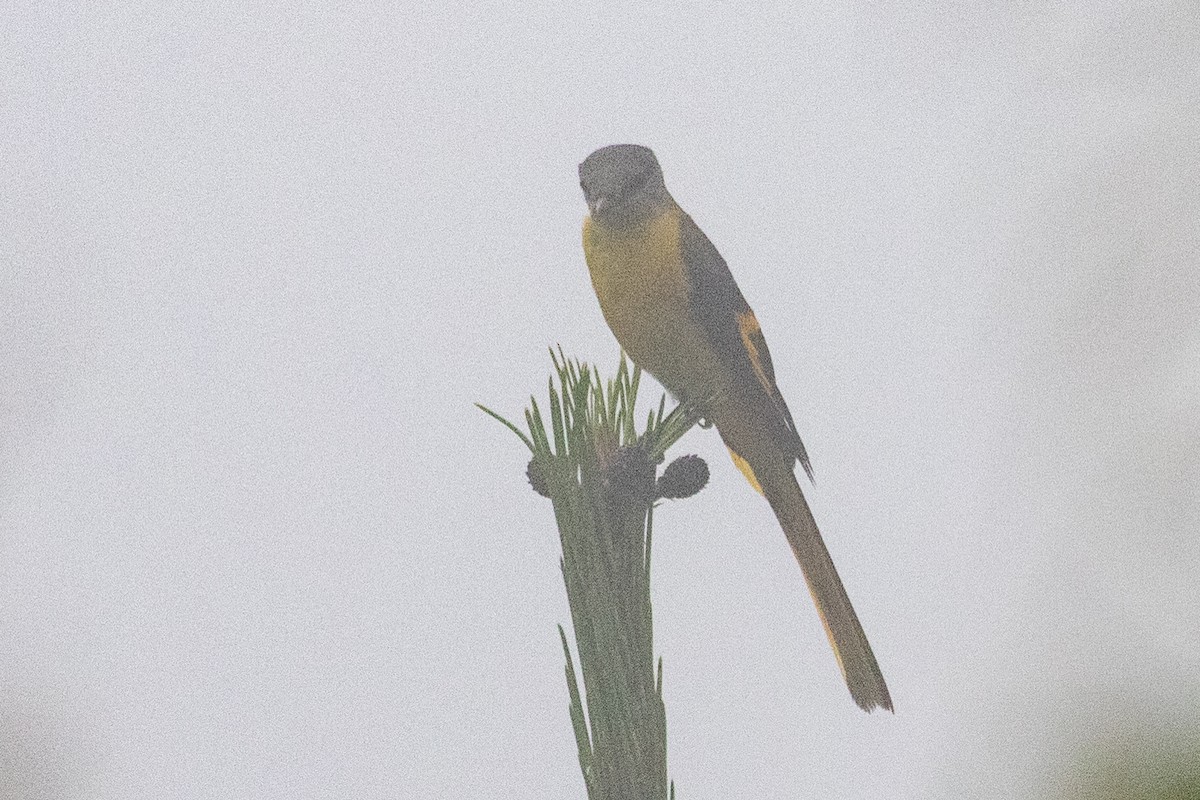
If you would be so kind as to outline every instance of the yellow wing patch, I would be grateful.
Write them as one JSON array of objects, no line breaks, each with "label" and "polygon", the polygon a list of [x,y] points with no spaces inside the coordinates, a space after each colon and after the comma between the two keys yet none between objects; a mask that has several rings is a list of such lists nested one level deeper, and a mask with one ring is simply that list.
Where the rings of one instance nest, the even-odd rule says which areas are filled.
[{"label": "yellow wing patch", "polygon": [[776,388],[764,366],[758,343],[764,341],[759,324],[753,312],[748,309],[737,314],[738,327],[743,344],[751,362],[754,372],[760,383],[770,396],[774,396]]},{"label": "yellow wing patch", "polygon": [[797,458],[808,476],[812,479],[812,470],[802,442],[797,434],[793,419],[775,383],[774,372],[769,352],[759,324],[752,310],[748,308],[736,314],[739,337],[755,378],[778,413],[782,426],[780,443],[785,447],[785,451]]}]

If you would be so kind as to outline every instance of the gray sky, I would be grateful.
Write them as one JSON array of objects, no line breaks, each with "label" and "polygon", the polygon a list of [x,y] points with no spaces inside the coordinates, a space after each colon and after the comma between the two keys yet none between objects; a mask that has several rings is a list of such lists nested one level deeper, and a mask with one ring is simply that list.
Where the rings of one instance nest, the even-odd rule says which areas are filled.
[{"label": "gray sky", "polygon": [[701,7],[629,11],[492,3],[453,13],[393,5],[19,4],[0,13],[0,761],[0,798],[582,797],[554,624],[568,620],[550,506],[526,488],[522,445],[470,405],[478,399],[512,416],[545,387],[551,344],[612,371],[618,354],[591,292],[579,245],[578,161],[601,144],[630,141],[655,147],[673,193],[722,251],[757,313],[819,478],[809,496],[894,693],[896,715],[861,715],[844,689],[795,565],[767,506],[736,474],[712,432],[692,432],[677,451],[702,453],[714,471],[710,488],[656,516],[656,640],[665,662],[670,769],[682,797],[1055,797],[1075,748],[1140,730],[1144,742],[1200,730],[1200,388],[1200,5],[1184,3],[1005,4],[985,11],[839,3],[752,13]]}]

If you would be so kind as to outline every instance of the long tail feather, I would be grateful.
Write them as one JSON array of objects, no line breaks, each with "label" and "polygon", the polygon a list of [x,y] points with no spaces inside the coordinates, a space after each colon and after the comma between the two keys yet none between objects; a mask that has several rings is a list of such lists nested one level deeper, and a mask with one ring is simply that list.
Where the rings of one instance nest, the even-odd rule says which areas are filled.
[{"label": "long tail feather", "polygon": [[778,520],[801,568],[816,607],[852,697],[856,704],[868,712],[879,706],[892,711],[892,703],[888,689],[872,650],[817,527],[815,520],[794,474],[789,470],[773,470],[767,474],[755,474]]}]

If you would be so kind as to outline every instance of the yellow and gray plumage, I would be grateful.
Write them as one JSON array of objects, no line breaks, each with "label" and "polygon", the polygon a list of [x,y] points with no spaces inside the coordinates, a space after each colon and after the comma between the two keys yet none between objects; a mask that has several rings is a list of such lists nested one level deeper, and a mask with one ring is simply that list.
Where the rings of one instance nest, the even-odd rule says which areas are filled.
[{"label": "yellow and gray plumage", "polygon": [[886,683],[793,472],[798,461],[811,477],[810,463],[787,406],[776,385],[772,362],[760,326],[717,249],[668,193],[654,152],[639,145],[614,145],[596,150],[580,166],[580,179],[590,213],[583,226],[583,244],[590,275],[606,321],[626,353],[678,398],[705,402],[705,416],[713,422],[739,468],[769,502],[798,561],[854,701],[863,709],[893,708]]}]

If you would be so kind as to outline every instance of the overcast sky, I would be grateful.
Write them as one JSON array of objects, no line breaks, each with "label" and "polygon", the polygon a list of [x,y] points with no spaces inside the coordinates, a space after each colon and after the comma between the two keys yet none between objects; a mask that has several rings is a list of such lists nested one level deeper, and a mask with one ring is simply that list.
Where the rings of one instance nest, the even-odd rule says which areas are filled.
[{"label": "overcast sky", "polygon": [[1174,740],[1200,731],[1200,97],[1200,5],[1187,0],[954,6],[830,3],[755,12],[696,6],[643,10],[492,2],[449,13],[407,4],[20,3],[0,12],[0,798],[398,798],[582,797],[555,625],[568,620],[550,504],[527,489],[523,446],[470,404],[478,400],[517,418],[531,393],[544,396],[551,344],[612,372],[619,352],[593,297],[579,243],[578,162],[599,145],[635,141],[655,148],[671,189],[725,256],[759,318],[818,478],[808,494],[891,687],[897,713],[862,715],[846,693],[793,559],[766,504],[740,480],[712,431],[693,431],[676,450],[703,454],[714,472],[708,489],[656,515],[655,643],[664,658],[670,769],[681,797],[1057,798],[1078,749]]}]

